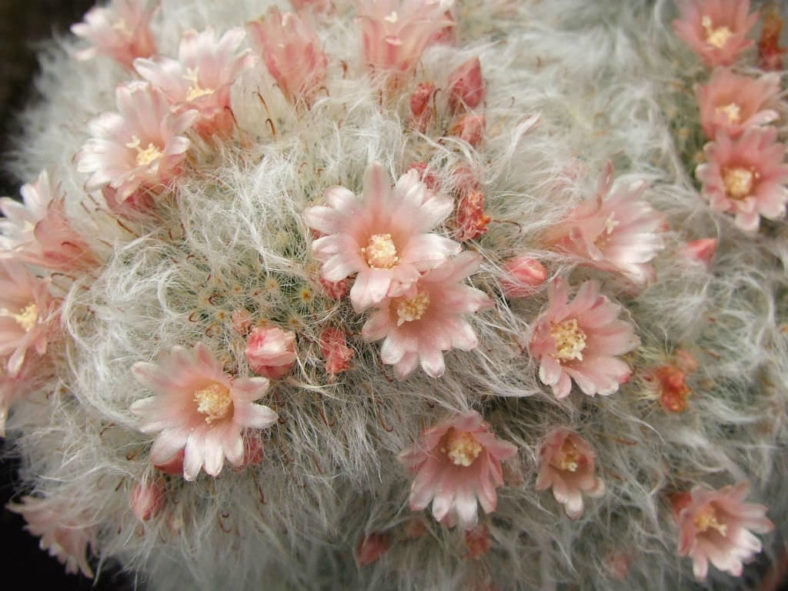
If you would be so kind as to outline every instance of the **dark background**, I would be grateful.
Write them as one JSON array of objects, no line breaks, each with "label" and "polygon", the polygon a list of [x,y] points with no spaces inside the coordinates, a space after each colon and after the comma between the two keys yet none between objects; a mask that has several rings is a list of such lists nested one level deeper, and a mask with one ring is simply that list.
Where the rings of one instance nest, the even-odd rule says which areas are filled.
[{"label": "dark background", "polygon": [[[20,181],[9,176],[1,162],[19,134],[15,116],[29,102],[36,99],[32,85],[38,69],[35,53],[36,43],[67,32],[70,25],[81,20],[83,15],[93,4],[93,0],[0,0],[0,196],[18,196]],[[23,531],[24,519],[3,509],[11,499],[16,476],[17,462],[9,456],[0,439],[0,546],[2,550],[0,585],[4,590],[33,589],[68,591],[125,591],[134,588],[125,577],[112,568],[103,568],[98,583],[77,575],[66,575],[63,566],[38,548],[38,540]],[[761,589],[765,591],[775,591],[788,588],[786,581],[786,559],[784,554],[778,561],[780,568],[767,573]]]},{"label": "dark background", "polygon": [[[84,14],[93,4],[93,0],[0,0],[0,196],[17,196],[21,182],[9,176],[2,162],[12,145],[12,138],[19,135],[15,115],[35,97],[32,82],[38,71],[35,49],[37,43],[49,39],[56,33],[66,34],[70,24],[81,21]],[[0,588],[8,591],[25,590],[90,591],[122,591],[133,587],[112,569],[102,569],[99,584],[80,576],[65,574],[64,566],[38,548],[38,540],[23,531],[24,519],[4,509],[5,505],[12,499],[17,463],[8,453],[0,440],[0,527],[1,567]]]}]

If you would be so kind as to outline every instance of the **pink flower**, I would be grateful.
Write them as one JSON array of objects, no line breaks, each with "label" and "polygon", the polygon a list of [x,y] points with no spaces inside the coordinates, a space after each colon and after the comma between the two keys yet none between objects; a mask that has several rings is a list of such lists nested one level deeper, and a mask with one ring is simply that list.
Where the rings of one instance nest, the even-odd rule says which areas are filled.
[{"label": "pink flower", "polygon": [[621,308],[599,293],[599,284],[595,281],[586,281],[581,286],[572,302],[568,302],[568,290],[566,281],[556,278],[548,288],[549,306],[536,320],[529,346],[532,355],[540,362],[539,373],[540,380],[551,387],[557,398],[564,398],[570,394],[572,378],[586,395],[608,395],[617,391],[620,384],[626,382],[630,375],[630,367],[616,356],[630,352],[640,343],[631,324],[618,318]]},{"label": "pink flower", "polygon": [[327,327],[321,332],[319,341],[321,353],[325,360],[325,370],[329,377],[329,381],[334,381],[337,375],[349,369],[350,361],[354,355],[354,349],[347,347],[345,333],[337,327]]},{"label": "pink flower", "polygon": [[95,528],[84,515],[75,515],[74,510],[66,500],[54,498],[37,498],[24,496],[21,504],[10,504],[6,507],[11,511],[21,515],[27,523],[26,529],[30,534],[41,538],[39,544],[40,548],[48,551],[49,555],[55,558],[66,567],[66,573],[73,574],[80,572],[88,578],[92,578],[93,574],[86,557],[88,546],[95,551]]},{"label": "pink flower", "polygon": [[536,292],[535,288],[543,284],[547,278],[547,270],[540,262],[530,257],[521,255],[512,258],[506,261],[503,266],[504,277],[501,281],[501,288],[504,295],[508,298],[515,298],[528,297]]},{"label": "pink flower", "polygon": [[166,482],[161,478],[156,478],[151,481],[145,480],[140,481],[135,484],[129,496],[129,505],[134,515],[141,521],[147,521],[156,516],[164,507],[166,503],[166,493],[167,495]]},{"label": "pink flower", "polygon": [[707,268],[710,268],[712,261],[718,245],[717,239],[710,238],[706,238],[689,242],[683,247],[680,254],[684,260],[693,263],[701,264]]},{"label": "pink flower", "polygon": [[0,222],[0,248],[8,252],[0,253],[0,257],[11,258],[50,269],[69,271],[85,269],[96,265],[98,261],[87,243],[71,226],[65,211],[64,196],[55,194],[50,184],[48,173],[43,170],[34,184],[24,184],[21,189],[24,205],[11,198],[0,199],[0,209],[5,217]]},{"label": "pink flower", "polygon": [[331,8],[331,0],[290,0],[293,7],[296,11],[301,11],[310,9],[317,13],[327,13]]},{"label": "pink flower", "polygon": [[604,482],[595,475],[595,454],[588,442],[570,429],[559,427],[549,432],[540,446],[539,455],[539,470],[535,487],[537,491],[551,488],[556,501],[563,505],[569,519],[576,519],[583,513],[583,493],[593,497],[601,496],[605,489]]},{"label": "pink flower", "polygon": [[478,57],[474,57],[462,64],[450,73],[448,80],[448,87],[449,95],[448,99],[450,111],[455,114],[466,109],[474,109],[484,100],[485,86]]},{"label": "pink flower", "polygon": [[12,260],[0,260],[0,357],[7,357],[6,369],[12,377],[18,375],[26,358],[31,350],[41,357],[46,353],[48,344],[58,329],[59,315],[59,306],[49,293],[49,280],[35,278],[22,264]]},{"label": "pink flower", "polygon": [[75,53],[75,57],[79,60],[91,59],[98,54],[105,54],[130,69],[135,58],[147,57],[156,53],[157,49],[150,26],[150,21],[157,8],[146,8],[147,0],[113,0],[110,7],[95,7],[87,12],[82,23],[72,25],[71,30],[74,34],[91,42],[93,46]]},{"label": "pink flower", "polygon": [[355,553],[355,557],[356,563],[359,567],[376,562],[382,556],[386,553],[390,546],[392,540],[390,534],[383,532],[374,532],[364,536],[358,543]]},{"label": "pink flower", "polygon": [[283,16],[276,7],[271,7],[264,18],[248,23],[251,36],[269,72],[273,76],[287,100],[294,104],[301,102],[308,104],[314,94],[322,85],[326,76],[327,57],[315,32],[307,21],[296,14],[287,12]]},{"label": "pink flower", "polygon": [[358,21],[362,32],[364,56],[367,66],[375,73],[384,73],[396,77],[405,75],[413,70],[425,49],[444,28],[454,24],[446,15],[446,7],[438,0],[357,0]]},{"label": "pink flower", "polygon": [[744,561],[748,561],[761,550],[761,541],[750,532],[766,533],[774,529],[774,524],[765,516],[766,506],[742,502],[749,492],[749,484],[744,481],[734,486],[727,486],[715,491],[698,486],[692,489],[689,502],[678,514],[678,523],[680,530],[679,555],[692,557],[694,575],[700,582],[706,578],[709,560],[720,570],[735,576],[741,576]]},{"label": "pink flower", "polygon": [[501,461],[514,456],[517,450],[514,445],[497,439],[479,413],[474,410],[451,417],[423,432],[414,446],[400,453],[397,459],[410,471],[416,474],[410,493],[410,508],[414,511],[424,510],[432,501],[432,513],[435,519],[452,525],[457,522],[463,530],[469,530],[477,524],[477,500],[487,514],[493,513],[497,505],[496,487],[503,485]]},{"label": "pink flower", "polygon": [[563,251],[576,256],[584,263],[601,270],[621,273],[636,285],[642,286],[654,280],[654,270],[649,263],[664,246],[663,232],[666,226],[664,216],[655,210],[641,197],[646,186],[642,182],[618,190],[610,196],[613,174],[612,163],[607,163],[596,195],[571,210],[563,221],[546,233],[545,241]]},{"label": "pink flower", "polygon": [[166,184],[180,174],[181,166],[191,142],[183,135],[199,115],[197,111],[192,110],[177,114],[170,113],[170,105],[165,96],[145,83],[133,82],[117,87],[116,92],[116,102],[119,112],[103,114],[89,123],[89,129],[92,136],[77,155],[78,172],[90,174],[87,184],[88,189],[93,190],[108,185],[116,191],[115,199],[122,203],[136,192],[148,189],[156,191],[162,191]]},{"label": "pink flower", "polygon": [[710,67],[731,65],[741,51],[751,46],[753,42],[747,39],[746,35],[758,20],[758,13],[749,14],[750,0],[679,0],[681,18],[673,21],[673,27],[676,34]]},{"label": "pink flower", "polygon": [[233,379],[223,372],[222,365],[204,343],[199,343],[191,350],[176,346],[161,365],[139,362],[131,368],[137,381],[159,394],[135,402],[129,410],[141,417],[139,428],[143,433],[158,433],[150,453],[151,463],[164,466],[184,449],[183,473],[185,480],[195,480],[202,467],[210,476],[217,476],[221,471],[225,457],[233,465],[240,465],[244,457],[244,442],[241,431],[245,428],[262,429],[273,425],[279,417],[269,407],[252,403],[263,396],[268,387],[268,380],[264,378]]},{"label": "pink flower", "polygon": [[718,131],[722,131],[732,138],[737,138],[749,127],[768,124],[779,118],[779,114],[774,109],[764,109],[765,105],[774,100],[780,90],[779,76],[772,74],[756,79],[746,76],[735,75],[729,68],[716,68],[712,74],[711,78],[707,84],[699,87],[697,93],[703,130],[707,138],[714,139]]},{"label": "pink flower", "polygon": [[478,340],[473,329],[464,316],[490,305],[490,300],[483,292],[462,283],[464,279],[476,271],[481,263],[481,257],[475,253],[466,251],[437,268],[426,272],[419,280],[411,292],[384,300],[362,328],[362,337],[369,342],[385,339],[381,348],[381,358],[384,363],[392,365],[398,378],[403,379],[420,363],[423,370],[431,377],[441,377],[446,369],[442,352],[455,348],[466,351],[477,348]]},{"label": "pink flower", "polygon": [[191,30],[183,34],[180,43],[178,60],[165,57],[135,60],[134,66],[138,73],[164,95],[177,113],[183,113],[192,109],[198,112],[199,117],[194,125],[196,131],[204,136],[216,135],[225,136],[234,129],[234,120],[230,105],[231,87],[242,72],[253,65],[254,59],[249,50],[237,52],[245,36],[243,29],[235,28],[228,31],[217,40],[213,29],[209,28],[199,33]]},{"label": "pink flower", "polygon": [[784,215],[788,194],[785,185],[788,180],[788,165],[784,164],[785,146],[777,141],[777,129],[770,127],[765,129],[757,128],[748,129],[738,140],[733,140],[724,134],[719,134],[715,142],[707,144],[704,149],[707,162],[696,169],[696,176],[703,182],[702,195],[708,199],[713,210],[723,212],[729,212],[735,215],[735,224],[745,231],[754,232],[758,230],[761,216],[770,219],[779,219]]},{"label": "pink flower", "polygon": [[277,327],[265,326],[254,328],[247,338],[247,343],[245,354],[250,367],[255,373],[270,379],[278,379],[289,373],[297,358],[295,348],[295,334],[289,331],[283,331]]},{"label": "pink flower", "polygon": [[452,240],[427,232],[447,218],[453,208],[453,202],[446,197],[433,195],[419,179],[417,171],[410,171],[400,177],[392,191],[380,164],[371,163],[365,173],[363,196],[359,199],[345,187],[332,187],[324,195],[330,206],[311,207],[303,216],[310,227],[327,235],[316,240],[312,245],[312,251],[318,260],[323,261],[322,277],[329,281],[338,281],[355,273],[359,273],[350,292],[351,304],[359,312],[379,303],[388,296],[394,297],[404,294],[419,278],[421,273],[439,265],[448,257],[460,252],[460,245]]}]

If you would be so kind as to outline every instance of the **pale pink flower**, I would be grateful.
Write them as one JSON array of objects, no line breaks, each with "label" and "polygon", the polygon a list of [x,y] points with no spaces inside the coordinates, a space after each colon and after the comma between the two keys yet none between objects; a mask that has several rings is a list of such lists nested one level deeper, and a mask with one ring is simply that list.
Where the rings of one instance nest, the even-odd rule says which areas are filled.
[{"label": "pale pink flower", "polygon": [[329,381],[334,381],[337,375],[347,370],[354,355],[354,350],[347,346],[345,333],[337,327],[327,327],[321,332],[319,340],[320,349],[325,361],[325,370],[329,377]]},{"label": "pale pink flower", "polygon": [[690,263],[703,265],[708,269],[711,265],[715,253],[718,245],[717,239],[710,238],[706,238],[689,242],[681,249],[680,254],[684,260]]},{"label": "pale pink flower", "polygon": [[364,536],[359,542],[356,548],[355,555],[356,564],[360,567],[375,562],[387,552],[392,542],[392,538],[390,534],[385,532],[374,532]]},{"label": "pale pink flower", "polygon": [[732,138],[737,138],[749,127],[768,124],[780,118],[776,110],[763,108],[773,101],[780,91],[780,80],[778,75],[770,74],[757,79],[746,76],[737,75],[727,68],[716,68],[707,84],[699,87],[697,93],[703,131],[708,138],[713,140],[720,130]]},{"label": "pale pink flower", "polygon": [[147,57],[156,53],[156,44],[150,26],[150,21],[157,8],[156,4],[149,8],[147,0],[113,0],[109,7],[94,7],[85,14],[84,22],[72,25],[71,30],[74,34],[91,42],[92,47],[76,52],[75,56],[79,61],[93,58],[98,54],[105,54],[130,69],[135,58]]},{"label": "pale pink flower", "polygon": [[314,241],[312,251],[322,263],[322,277],[329,281],[338,281],[358,272],[350,296],[354,309],[359,312],[379,303],[387,296],[395,297],[404,294],[419,278],[421,273],[437,266],[460,251],[460,245],[453,240],[428,232],[443,221],[452,212],[453,204],[449,198],[432,194],[418,178],[418,173],[412,170],[401,176],[392,191],[381,165],[372,162],[365,172],[363,193],[360,199],[345,187],[332,187],[324,195],[330,206],[311,207],[303,216],[310,227],[326,235]]},{"label": "pale pink flower", "polygon": [[367,65],[374,73],[384,73],[395,77],[409,73],[414,69],[425,49],[444,28],[454,24],[447,16],[445,3],[438,0],[357,0],[358,21],[362,31],[364,58]]},{"label": "pale pink flower", "polygon": [[5,217],[0,220],[0,248],[6,252],[0,252],[0,257],[11,258],[46,268],[67,271],[84,269],[97,265],[97,260],[91,249],[82,237],[72,228],[65,211],[64,196],[56,194],[50,184],[48,173],[43,170],[34,184],[24,184],[21,190],[23,204],[11,198],[0,198],[0,209]]},{"label": "pale pink flower", "polygon": [[163,94],[146,83],[133,82],[117,87],[116,92],[116,103],[119,112],[104,113],[89,123],[90,137],[76,157],[78,172],[90,174],[86,187],[91,190],[107,185],[116,191],[114,197],[120,204],[136,192],[144,190],[162,191],[169,182],[180,174],[185,154],[191,144],[184,134],[200,114],[192,109],[178,114],[171,113],[171,106]]},{"label": "pale pink flower", "polygon": [[700,486],[694,487],[691,492],[689,502],[678,514],[678,523],[680,530],[679,556],[689,556],[693,562],[693,571],[697,580],[703,581],[707,575],[709,561],[720,570],[739,577],[743,568],[743,562],[747,562],[762,549],[761,542],[752,532],[767,533],[775,526],[765,515],[767,508],[761,505],[742,502],[749,492],[749,484],[744,481],[732,486],[726,486],[718,490],[710,490]]},{"label": "pale pink flower", "polygon": [[199,343],[191,350],[176,346],[160,365],[143,362],[136,363],[131,370],[141,384],[157,392],[155,396],[136,401],[129,410],[141,417],[139,428],[143,433],[158,433],[150,452],[151,462],[155,465],[165,465],[183,449],[183,475],[186,480],[194,480],[202,468],[211,476],[217,476],[221,471],[225,457],[233,465],[239,466],[244,458],[244,442],[241,431],[245,428],[260,429],[269,427],[277,421],[277,414],[268,407],[253,403],[264,395],[269,383],[265,378],[233,378],[224,372],[222,366],[205,344]]},{"label": "pale pink flower", "polygon": [[568,302],[568,288],[565,280],[557,278],[548,287],[549,307],[534,321],[534,329],[529,345],[530,352],[540,363],[539,378],[545,384],[550,386],[557,398],[564,398],[570,394],[572,379],[586,395],[608,395],[618,391],[619,385],[629,380],[630,368],[626,363],[617,357],[631,351],[640,344],[631,324],[618,318],[622,308],[599,293],[599,284],[595,281],[586,281],[581,286],[572,302]]},{"label": "pale pink flower", "polygon": [[463,280],[475,272],[481,263],[481,257],[475,253],[466,251],[442,265],[425,273],[409,293],[386,299],[376,309],[362,328],[362,337],[369,342],[385,339],[381,347],[381,360],[386,364],[394,365],[395,373],[399,379],[404,379],[420,363],[423,370],[431,377],[441,377],[445,370],[443,352],[455,348],[466,351],[472,350],[478,346],[477,336],[465,316],[492,304],[489,299],[482,291],[464,284]]},{"label": "pale pink flower", "polygon": [[485,86],[478,57],[474,57],[463,63],[449,74],[448,83],[448,90],[449,94],[448,101],[451,113],[457,113],[467,109],[474,109],[484,100]]},{"label": "pale pink flower", "polygon": [[179,47],[178,60],[160,56],[154,59],[140,59],[133,62],[138,74],[162,92],[177,113],[195,110],[200,114],[194,125],[195,130],[203,136],[217,135],[224,136],[232,132],[235,124],[230,105],[231,97],[231,88],[241,73],[253,65],[254,59],[249,50],[237,51],[246,36],[242,28],[230,29],[217,40],[213,29],[209,28],[201,32],[190,30],[182,35]]},{"label": "pale pink flower", "polygon": [[47,552],[65,566],[66,573],[73,574],[80,572],[88,578],[92,578],[93,574],[86,557],[88,547],[95,551],[96,528],[85,515],[75,515],[74,510],[65,499],[53,498],[39,498],[24,496],[21,504],[7,504],[9,510],[22,516],[27,523],[26,530],[33,536],[40,537],[39,547]]},{"label": "pale pink flower", "polygon": [[539,470],[535,487],[539,491],[551,488],[556,501],[562,504],[569,519],[577,519],[582,513],[584,506],[583,493],[593,497],[601,496],[605,489],[604,482],[596,476],[595,465],[595,454],[588,442],[570,429],[559,427],[549,432],[541,444],[539,451]]},{"label": "pale pink flower", "polygon": [[788,180],[788,165],[784,164],[785,146],[777,141],[777,129],[770,128],[750,128],[736,141],[723,134],[719,134],[715,142],[707,144],[705,148],[706,163],[697,167],[696,176],[703,182],[702,195],[709,200],[711,208],[716,211],[735,214],[735,224],[745,231],[754,232],[758,230],[761,216],[770,219],[778,219],[784,216],[788,195],[785,185]]},{"label": "pale pink flower", "polygon": [[467,411],[445,420],[423,432],[416,443],[411,448],[399,453],[398,460],[410,471],[416,474],[411,487],[409,503],[412,511],[424,510],[432,501],[432,513],[435,519],[453,526],[456,522],[464,531],[473,528],[477,522],[477,499],[486,514],[493,513],[497,505],[496,487],[503,485],[501,461],[514,456],[518,450],[513,444],[497,439],[479,413],[475,411]]},{"label": "pale pink flower", "polygon": [[649,263],[664,246],[663,232],[666,228],[665,216],[652,208],[647,201],[641,198],[646,183],[638,183],[619,189],[609,196],[613,182],[612,163],[607,163],[596,195],[572,209],[560,223],[546,232],[545,241],[563,251],[578,257],[581,262],[601,270],[620,273],[636,285],[642,286],[655,279],[653,267]]},{"label": "pale pink flower", "polygon": [[0,260],[0,357],[7,358],[6,369],[12,377],[18,375],[26,358],[32,350],[41,357],[46,353],[48,344],[53,338],[58,329],[59,319],[59,306],[49,292],[49,280],[36,278],[21,264],[12,260]]},{"label": "pale pink flower", "polygon": [[304,102],[308,105],[311,98],[324,82],[327,68],[327,57],[315,32],[307,21],[296,14],[287,12],[283,16],[276,7],[272,7],[262,19],[248,23],[251,37],[263,59],[269,72],[273,76],[287,100],[294,104]]},{"label": "pale pink flower", "polygon": [[247,339],[247,345],[245,351],[245,355],[250,368],[257,374],[270,379],[278,379],[289,373],[297,358],[295,346],[295,334],[290,331],[285,331],[277,327],[269,326],[253,328]]},{"label": "pale pink flower", "polygon": [[680,18],[673,21],[673,27],[676,34],[710,67],[731,65],[740,52],[754,43],[745,37],[758,20],[758,13],[749,14],[750,0],[680,0],[678,4],[681,12]]},{"label": "pale pink flower", "polygon": [[147,521],[156,516],[164,507],[166,503],[167,488],[165,479],[160,478],[155,478],[151,480],[144,479],[136,483],[129,495],[129,505],[134,515],[141,521]]},{"label": "pale pink flower", "polygon": [[504,295],[508,298],[516,298],[527,297],[536,293],[536,288],[544,283],[547,278],[547,269],[538,261],[530,257],[524,255],[520,255],[507,260],[504,264],[502,269],[505,274],[501,281],[501,288]]}]

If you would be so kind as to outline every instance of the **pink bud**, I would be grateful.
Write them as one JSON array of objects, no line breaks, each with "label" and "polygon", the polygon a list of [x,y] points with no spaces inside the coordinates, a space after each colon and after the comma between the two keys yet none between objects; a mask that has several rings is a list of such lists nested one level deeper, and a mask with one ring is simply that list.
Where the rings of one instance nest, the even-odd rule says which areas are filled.
[{"label": "pink bud", "polygon": [[684,349],[679,349],[674,352],[674,362],[676,367],[689,374],[694,372],[699,368],[699,363],[696,357],[688,351]]},{"label": "pink bud", "polygon": [[335,379],[336,375],[345,371],[348,369],[350,360],[354,354],[354,350],[348,347],[347,348],[345,335],[340,329],[333,327],[329,327],[324,329],[320,336],[320,347],[322,355],[325,359],[325,366],[326,372],[330,377],[331,382]]},{"label": "pink bud", "polygon": [[416,170],[419,176],[419,178],[427,187],[431,191],[435,192],[439,189],[437,177],[428,169],[427,163],[419,161],[413,163],[409,166],[408,171],[412,170]]},{"label": "pink bud", "polygon": [[710,268],[718,243],[717,239],[707,238],[690,242],[686,244],[682,251],[682,255],[687,261],[703,264],[706,268]]},{"label": "pink bud", "polygon": [[458,230],[456,236],[457,240],[463,242],[477,238],[481,236],[485,233],[490,222],[491,218],[485,214],[484,207],[484,194],[480,191],[469,191],[464,194],[458,203],[456,219]]},{"label": "pink bud", "polygon": [[540,286],[547,279],[547,269],[538,261],[526,256],[517,256],[507,260],[503,267],[506,277],[501,280],[501,287],[504,294],[507,298],[529,297],[535,291],[534,288]]},{"label": "pink bud", "polygon": [[477,115],[469,113],[459,117],[452,126],[449,132],[450,135],[456,136],[465,141],[474,147],[478,147],[483,137],[485,128],[485,117],[482,115]]},{"label": "pink bud", "polygon": [[154,467],[158,470],[166,474],[176,476],[182,476],[183,472],[183,466],[185,451],[182,449],[169,460],[161,464],[154,464]]},{"label": "pink bud", "polygon": [[416,88],[410,96],[409,104],[411,113],[411,126],[423,134],[425,132],[433,114],[433,110],[430,106],[430,101],[435,91],[435,85],[429,82],[423,82],[418,84]]},{"label": "pink bud", "polygon": [[289,331],[284,331],[276,327],[256,327],[249,335],[245,352],[250,368],[259,375],[272,379],[277,379],[282,377],[290,371],[296,360],[295,345],[295,334]]},{"label": "pink bud", "polygon": [[358,566],[362,566],[375,562],[389,549],[391,542],[391,536],[386,533],[372,533],[365,536],[359,543],[356,549],[355,558]]},{"label": "pink bud", "polygon": [[324,289],[327,295],[333,299],[338,300],[342,299],[347,294],[348,288],[348,284],[347,280],[343,279],[335,282],[326,280],[321,277],[320,282]]},{"label": "pink bud", "polygon": [[485,86],[482,76],[480,63],[478,57],[473,57],[454,70],[449,76],[448,82],[449,92],[449,106],[452,113],[456,113],[468,109],[474,109],[482,102],[485,92]]},{"label": "pink bud", "polygon": [[464,537],[465,544],[468,552],[465,558],[477,559],[488,552],[492,545],[492,540],[486,524],[480,523],[473,528],[465,532]]},{"label": "pink bud", "polygon": [[165,505],[166,501],[166,487],[163,479],[158,478],[151,482],[141,481],[136,483],[129,496],[129,504],[132,511],[136,517],[142,521],[146,521],[157,515]]},{"label": "pink bud", "polygon": [[231,319],[232,327],[235,332],[241,335],[246,335],[251,327],[252,323],[252,315],[247,309],[237,309],[232,312]]}]

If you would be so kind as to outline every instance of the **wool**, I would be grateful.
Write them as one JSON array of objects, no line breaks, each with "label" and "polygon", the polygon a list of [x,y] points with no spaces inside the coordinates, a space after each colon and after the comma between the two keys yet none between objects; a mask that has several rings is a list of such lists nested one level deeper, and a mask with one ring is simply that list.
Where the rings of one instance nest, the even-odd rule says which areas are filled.
[{"label": "wool", "polygon": [[[766,504],[774,524],[785,523],[785,413],[788,378],[788,235],[784,221],[762,222],[761,232],[747,235],[700,197],[693,170],[704,142],[692,85],[704,81],[704,67],[669,27],[678,11],[669,1],[621,3],[613,0],[458,1],[455,10],[457,45],[430,45],[397,92],[387,93],[365,69],[353,2],[336,0],[331,15],[314,17],[314,28],[329,58],[327,78],[308,109],[288,103],[261,62],[242,74],[232,89],[231,108],[239,133],[228,141],[192,136],[185,173],[172,181],[147,214],[126,218],[113,214],[98,191],[90,193],[72,160],[89,137],[88,121],[115,108],[114,88],[135,75],[107,57],[98,57],[87,67],[71,57],[84,42],[69,36],[42,49],[37,101],[21,116],[22,134],[6,166],[21,180],[30,181],[46,168],[62,189],[70,218],[102,262],[89,273],[53,276],[52,293],[62,300],[62,340],[49,346],[53,376],[37,381],[11,409],[6,425],[12,453],[22,460],[20,493],[68,502],[68,512],[95,530],[94,571],[118,563],[142,589],[252,589],[344,588],[367,589],[695,589],[690,561],[677,555],[678,531],[668,495],[704,483],[715,488],[748,479],[753,502]],[[446,374],[432,379],[418,368],[403,382],[380,360],[380,345],[360,338],[366,315],[327,295],[320,283],[320,264],[309,251],[314,237],[303,216],[308,208],[325,204],[324,191],[338,184],[359,195],[368,163],[377,161],[394,182],[415,162],[422,162],[448,194],[460,186],[455,168],[470,169],[484,194],[489,230],[463,247],[480,254],[482,267],[465,283],[488,294],[493,305],[468,317],[480,344],[474,351],[445,351]],[[148,458],[153,436],[141,433],[130,405],[152,394],[131,375],[135,362],[155,362],[175,347],[206,343],[231,375],[250,378],[245,337],[233,328],[232,314],[240,310],[297,335],[295,369],[272,383],[261,402],[277,411],[280,423],[262,432],[263,461],[190,481],[167,475],[165,509],[145,523],[135,517],[127,499],[135,484],[159,474]],[[614,394],[590,398],[576,389],[559,401],[538,378],[538,362],[527,353],[535,321],[547,304],[547,281],[528,298],[504,298],[505,261],[519,254],[538,260],[548,269],[548,280],[570,277],[573,295],[585,280],[595,279],[639,337],[640,345],[625,357],[633,376]],[[407,507],[411,478],[396,457],[445,416],[480,411],[497,437],[518,447],[516,457],[506,461],[495,513],[482,517],[492,539],[491,549],[478,559],[467,558],[463,534]],[[614,163],[614,191],[644,180],[643,199],[666,217],[665,247],[652,262],[658,279],[640,291],[620,275],[595,269],[543,243],[542,236],[578,204],[594,196],[607,162]],[[479,148],[447,133],[454,120],[443,107],[423,134],[409,128],[408,96],[420,80],[445,89],[450,71],[477,56],[484,76],[486,130]],[[591,443],[605,493],[586,500],[582,515],[571,521],[549,491],[535,491],[540,441],[557,425],[574,430]],[[275,3],[259,0],[163,0],[152,24],[160,54],[175,57],[182,32],[213,27],[218,34],[257,18]],[[667,413],[656,398],[646,371],[668,361],[679,348],[693,353],[700,367],[686,379],[692,393],[684,413]],[[354,354],[348,370],[329,380],[319,340],[327,326],[342,327]],[[377,561],[358,567],[353,554],[365,534],[388,532],[392,545]],[[679,257],[685,242],[709,236],[720,240],[711,269]],[[745,589],[754,584],[754,571],[739,579],[712,569],[701,588]],[[759,536],[770,560],[783,538],[775,533]],[[616,581],[609,564],[618,555],[628,566],[626,579]],[[439,232],[451,236],[450,220]]]}]

